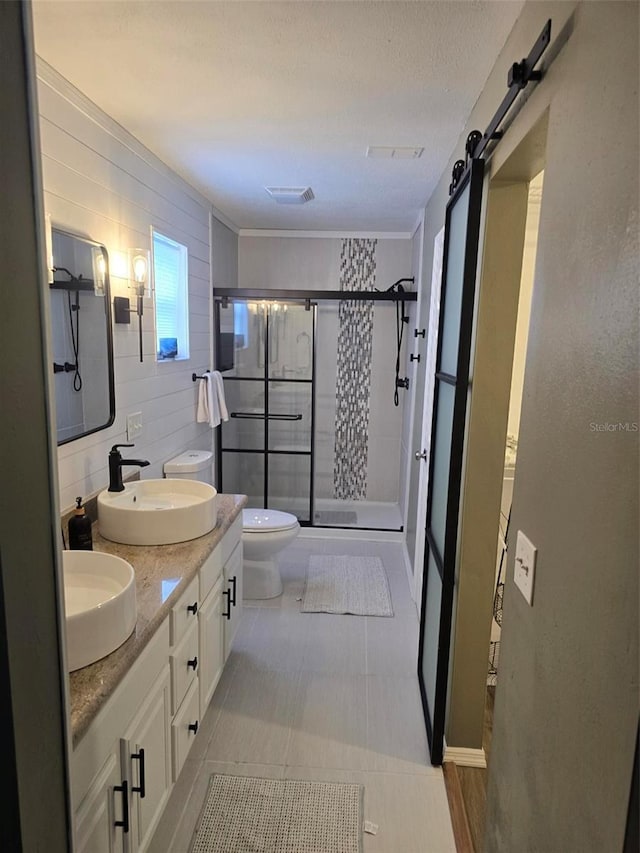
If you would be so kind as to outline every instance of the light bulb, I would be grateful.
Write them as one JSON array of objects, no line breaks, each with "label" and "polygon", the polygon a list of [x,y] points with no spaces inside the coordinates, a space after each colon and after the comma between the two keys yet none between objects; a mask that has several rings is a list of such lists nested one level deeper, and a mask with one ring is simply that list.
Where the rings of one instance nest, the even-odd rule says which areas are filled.
[{"label": "light bulb", "polygon": [[147,259],[141,255],[136,255],[133,260],[133,267],[134,281],[138,284],[144,284],[147,276]]}]

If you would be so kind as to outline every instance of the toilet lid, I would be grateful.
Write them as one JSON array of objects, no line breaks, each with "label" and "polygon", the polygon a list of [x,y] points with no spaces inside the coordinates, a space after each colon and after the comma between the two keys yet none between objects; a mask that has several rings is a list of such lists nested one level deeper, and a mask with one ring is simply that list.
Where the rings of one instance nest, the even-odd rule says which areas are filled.
[{"label": "toilet lid", "polygon": [[249,532],[258,532],[263,530],[276,531],[290,529],[298,525],[298,519],[292,514],[280,511],[269,509],[243,509],[243,530]]}]

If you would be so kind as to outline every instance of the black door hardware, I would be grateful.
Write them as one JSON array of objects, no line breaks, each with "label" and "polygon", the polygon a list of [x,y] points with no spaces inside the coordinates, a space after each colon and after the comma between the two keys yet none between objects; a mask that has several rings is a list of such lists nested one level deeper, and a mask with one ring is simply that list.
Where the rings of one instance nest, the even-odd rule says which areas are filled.
[{"label": "black door hardware", "polygon": [[231,596],[231,590],[223,590],[222,594],[227,597],[227,610],[223,613],[223,617],[230,621],[231,618],[231,609],[232,605]]},{"label": "black door hardware", "polygon": [[129,833],[129,814],[128,791],[128,782],[124,779],[121,785],[117,786],[114,786],[113,790],[122,793],[122,820],[115,820],[113,824],[117,827],[122,827],[124,833]]},{"label": "black door hardware", "polygon": [[194,723],[190,723],[188,726],[188,730],[194,732],[192,733],[196,734],[198,730],[198,723],[197,719]]},{"label": "black door hardware", "polygon": [[410,357],[410,361],[413,362],[413,361],[420,362],[420,354],[414,355],[415,354],[411,354]]},{"label": "black door hardware", "polygon": [[231,593],[231,605],[236,606],[237,581],[237,578],[235,575],[229,579],[229,584],[230,582],[232,588]]},{"label": "black door hardware", "polygon": [[187,610],[194,615],[197,613],[198,606],[197,605],[197,601],[192,604],[187,606]]},{"label": "black door hardware", "polygon": [[414,336],[415,338],[420,337],[425,338],[426,330],[424,329],[420,330],[416,329],[414,329]]},{"label": "black door hardware", "polygon": [[195,672],[198,664],[198,660],[197,656],[192,659],[188,660],[187,665],[188,668],[192,668]]},{"label": "black door hardware", "polygon": [[131,786],[131,792],[139,793],[141,798],[144,798],[146,793],[145,772],[145,753],[144,748],[140,748],[137,753],[132,753],[131,758],[139,760],[139,786]]}]

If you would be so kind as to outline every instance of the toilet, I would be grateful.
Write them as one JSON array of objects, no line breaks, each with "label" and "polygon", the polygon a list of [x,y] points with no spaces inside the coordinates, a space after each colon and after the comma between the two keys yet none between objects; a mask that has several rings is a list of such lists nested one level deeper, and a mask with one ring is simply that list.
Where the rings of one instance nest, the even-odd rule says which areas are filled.
[{"label": "toilet", "polygon": [[197,480],[213,486],[213,455],[212,451],[188,450],[166,462],[163,467],[163,471],[166,478]]},{"label": "toilet", "polygon": [[267,599],[279,596],[284,590],[275,556],[294,541],[301,529],[296,516],[285,512],[269,509],[245,508],[242,513],[243,529],[242,537],[243,549],[243,599]]}]

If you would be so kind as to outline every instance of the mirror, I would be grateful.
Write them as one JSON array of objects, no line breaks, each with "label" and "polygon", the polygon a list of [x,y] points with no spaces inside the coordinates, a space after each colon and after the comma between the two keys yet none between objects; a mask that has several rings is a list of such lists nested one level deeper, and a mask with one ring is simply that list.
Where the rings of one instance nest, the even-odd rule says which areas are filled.
[{"label": "mirror", "polygon": [[57,444],[61,445],[85,435],[109,427],[115,419],[115,404],[108,254],[103,245],[52,227],[51,234],[49,286],[51,331],[56,412]]}]

